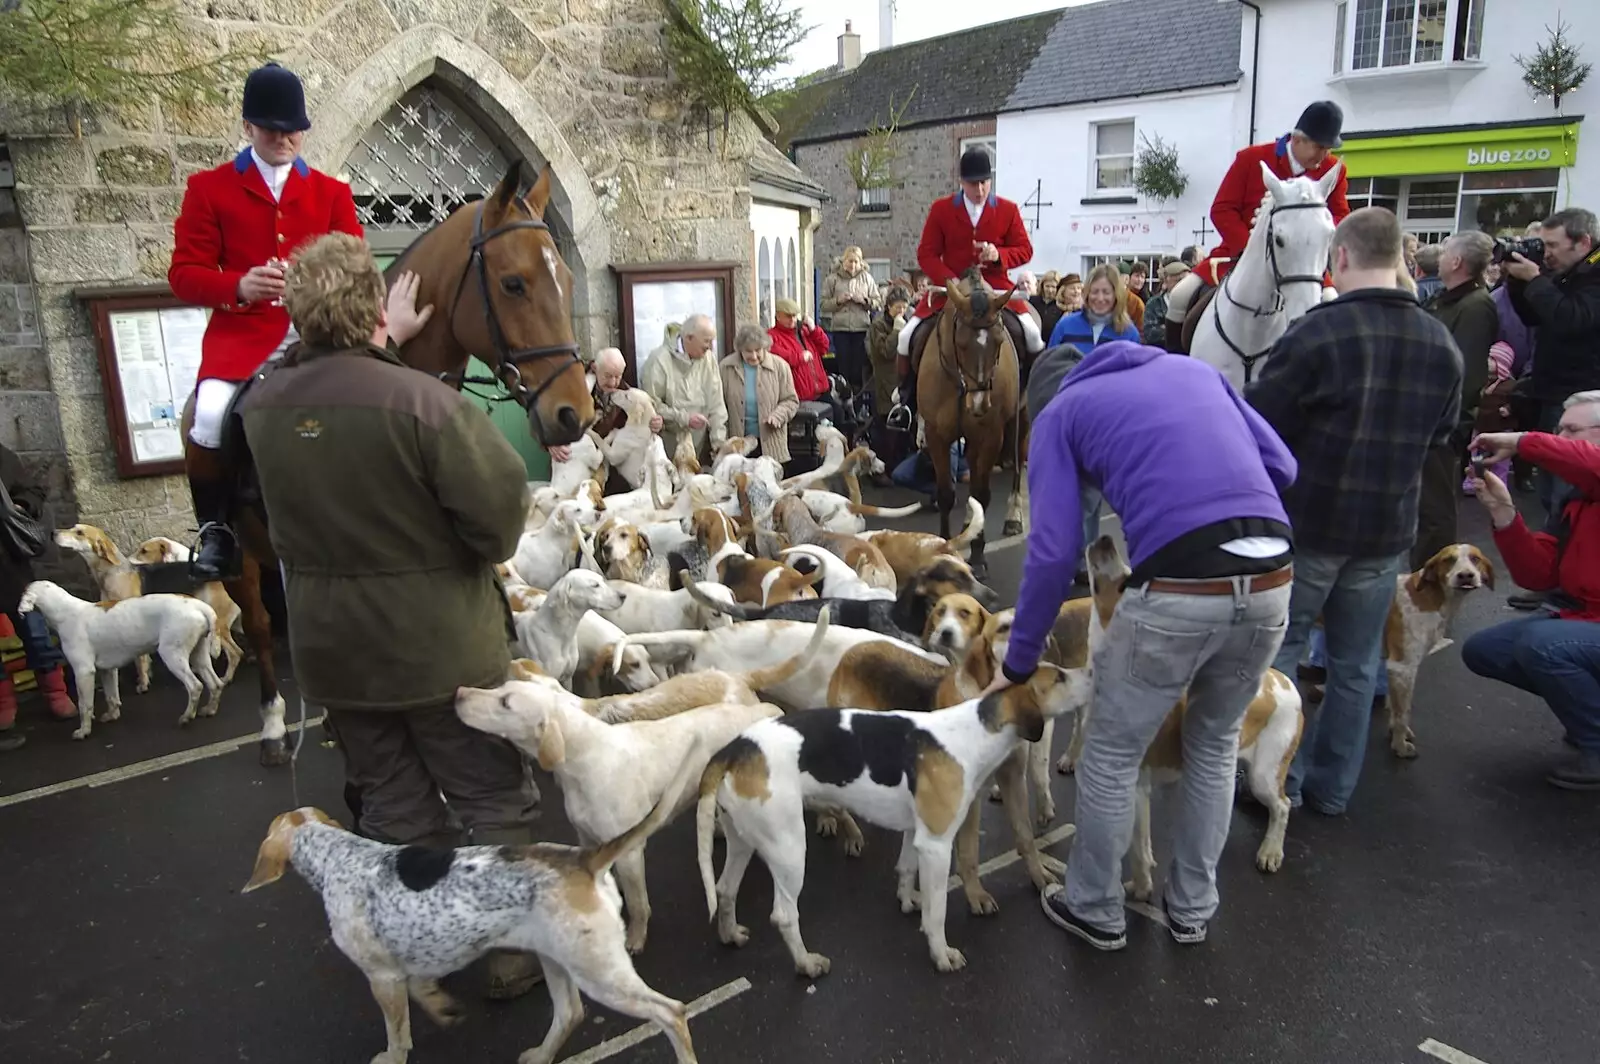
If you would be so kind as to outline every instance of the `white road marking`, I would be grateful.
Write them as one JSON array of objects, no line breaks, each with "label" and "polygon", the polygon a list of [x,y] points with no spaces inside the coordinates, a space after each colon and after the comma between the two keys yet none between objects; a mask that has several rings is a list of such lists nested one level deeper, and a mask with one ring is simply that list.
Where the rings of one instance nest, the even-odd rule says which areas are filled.
[{"label": "white road marking", "polygon": [[[592,1064],[609,1058],[661,1034],[660,1028],[652,1023],[642,1024],[623,1034],[608,1040],[578,1055],[566,1059],[564,1064]],[[689,1018],[695,1017],[751,989],[752,985],[747,978],[741,977],[690,1002],[686,1010]]]},{"label": "white road marking", "polygon": [[[1035,839],[1036,845],[1041,851],[1072,836],[1075,832],[1075,825],[1068,822]],[[1014,849],[980,864],[977,871],[980,877],[1009,866],[1022,860]],[[960,884],[959,876],[951,875],[948,880],[947,891],[956,889]]]},{"label": "white road marking", "polygon": [[[82,788],[96,788],[191,763],[234,752],[245,746],[259,741],[260,735],[258,731],[240,737],[166,755],[133,764],[0,797],[0,808],[14,805]],[[324,718],[317,715],[304,723],[307,728],[318,725]],[[286,725],[286,732],[292,734],[300,727],[299,723]]]},{"label": "white road marking", "polygon": [[[986,553],[990,554],[1004,551],[1025,544],[1027,540],[1027,533],[1011,536],[998,540],[986,545]],[[1101,518],[1101,530],[1106,531],[1106,522],[1118,522],[1115,514],[1103,514]]]},{"label": "white road marking", "polygon": [[1448,1064],[1487,1064],[1483,1060],[1430,1038],[1418,1045],[1418,1050]]}]

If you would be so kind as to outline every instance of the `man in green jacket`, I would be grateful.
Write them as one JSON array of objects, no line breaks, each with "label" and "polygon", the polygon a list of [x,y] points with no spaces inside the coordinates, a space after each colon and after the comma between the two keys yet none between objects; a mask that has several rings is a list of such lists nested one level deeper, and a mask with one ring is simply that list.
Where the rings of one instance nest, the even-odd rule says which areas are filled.
[{"label": "man in green jacket", "polygon": [[[505,741],[468,727],[454,713],[454,695],[461,686],[493,687],[505,680],[510,661],[510,615],[492,566],[513,554],[524,527],[528,498],[524,463],[480,408],[435,378],[406,367],[384,348],[388,328],[383,280],[364,241],[332,233],[299,252],[288,271],[284,300],[302,341],[240,403],[245,435],[258,475],[274,547],[285,571],[291,650],[298,687],[309,702],[325,708],[344,755],[348,785],[360,793],[359,831],[386,842],[447,847],[463,841],[451,825],[452,810],[475,844],[528,844],[538,796],[518,751]],[[532,956],[500,956],[491,960],[491,996],[514,996],[534,983],[538,969]]]},{"label": "man in green jacket", "polygon": [[1483,281],[1494,243],[1486,233],[1465,230],[1449,238],[1440,250],[1438,276],[1441,286],[1424,306],[1448,328],[1463,358],[1463,383],[1458,430],[1449,442],[1432,448],[1426,457],[1420,489],[1417,537],[1409,557],[1412,571],[1420,569],[1437,551],[1457,541],[1457,509],[1468,448],[1482,392],[1488,381],[1488,352],[1500,333],[1497,309]]}]

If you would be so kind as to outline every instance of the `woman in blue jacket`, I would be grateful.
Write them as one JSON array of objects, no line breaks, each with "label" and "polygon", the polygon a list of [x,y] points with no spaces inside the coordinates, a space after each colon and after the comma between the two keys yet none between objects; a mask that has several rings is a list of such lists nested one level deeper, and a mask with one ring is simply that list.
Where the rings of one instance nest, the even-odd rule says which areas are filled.
[{"label": "woman in blue jacket", "polygon": [[1090,273],[1085,293],[1083,308],[1062,318],[1051,332],[1048,345],[1072,344],[1085,354],[1098,344],[1115,340],[1127,340],[1136,343],[1142,342],[1137,324],[1131,320],[1127,310],[1127,289],[1115,264],[1101,264]]}]

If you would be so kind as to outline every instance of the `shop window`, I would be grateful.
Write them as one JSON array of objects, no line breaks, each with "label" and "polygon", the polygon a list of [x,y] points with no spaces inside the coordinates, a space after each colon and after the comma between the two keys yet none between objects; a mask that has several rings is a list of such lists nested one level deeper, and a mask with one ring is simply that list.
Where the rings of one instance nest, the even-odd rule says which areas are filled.
[{"label": "shop window", "polygon": [[1532,171],[1509,171],[1464,175],[1458,229],[1477,229],[1495,236],[1520,236],[1529,224],[1548,218],[1555,208],[1559,170],[1547,169]]},{"label": "shop window", "polygon": [[1453,176],[1449,178],[1418,180],[1414,179],[1410,181],[1407,188],[1405,217],[1408,222],[1433,222],[1455,218],[1457,212],[1460,178]]},{"label": "shop window", "polygon": [[1335,72],[1372,70],[1480,59],[1485,0],[1356,0],[1353,27],[1347,35],[1350,0],[1343,0],[1335,6]]},{"label": "shop window", "polygon": [[1131,120],[1098,123],[1093,126],[1093,189],[1103,192],[1122,192],[1132,190],[1135,153],[1135,121]]},{"label": "shop window", "polygon": [[1372,206],[1382,207],[1398,214],[1401,188],[1400,179],[1382,178],[1350,178],[1348,182],[1347,200],[1352,210]]}]

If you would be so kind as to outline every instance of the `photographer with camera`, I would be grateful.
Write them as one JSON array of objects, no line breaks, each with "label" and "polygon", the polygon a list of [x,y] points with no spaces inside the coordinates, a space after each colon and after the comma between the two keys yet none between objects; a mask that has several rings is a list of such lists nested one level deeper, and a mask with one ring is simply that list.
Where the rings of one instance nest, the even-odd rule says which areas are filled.
[{"label": "photographer with camera", "polygon": [[[1514,310],[1524,323],[1537,329],[1528,396],[1538,403],[1538,430],[1551,433],[1560,421],[1565,398],[1575,393],[1600,388],[1600,250],[1596,250],[1597,221],[1593,211],[1569,207],[1543,220],[1540,237],[1498,243],[1494,258],[1500,262]],[[1539,472],[1539,498],[1549,513],[1556,491],[1555,478],[1547,471]]]}]

